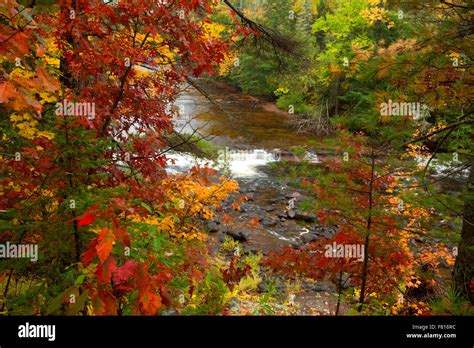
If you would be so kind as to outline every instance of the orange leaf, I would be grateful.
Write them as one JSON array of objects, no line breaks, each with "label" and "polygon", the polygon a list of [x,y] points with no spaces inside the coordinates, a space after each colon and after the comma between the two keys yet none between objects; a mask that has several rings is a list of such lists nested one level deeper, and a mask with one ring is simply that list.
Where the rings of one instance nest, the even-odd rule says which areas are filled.
[{"label": "orange leaf", "polygon": [[98,237],[98,243],[96,247],[98,257],[102,264],[103,263],[104,263],[111,252],[112,251],[113,243],[115,239],[115,235],[112,230],[108,229],[109,228],[104,228],[101,232]]},{"label": "orange leaf", "polygon": [[96,252],[96,248],[98,241],[96,237],[88,246],[88,250],[84,253],[83,258],[83,264],[86,266],[94,259],[97,253]]},{"label": "orange leaf", "polygon": [[158,294],[146,291],[145,291],[141,293],[139,297],[139,301],[140,307],[142,314],[147,315],[155,315],[157,311],[161,306],[161,298]]},{"label": "orange leaf", "polygon": [[259,224],[259,218],[252,218],[250,222],[251,225],[254,226],[260,225]]}]

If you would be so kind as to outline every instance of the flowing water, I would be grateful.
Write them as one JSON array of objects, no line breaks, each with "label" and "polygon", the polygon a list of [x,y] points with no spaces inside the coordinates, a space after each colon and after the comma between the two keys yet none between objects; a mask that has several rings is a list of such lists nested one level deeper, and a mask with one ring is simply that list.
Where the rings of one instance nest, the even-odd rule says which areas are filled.
[{"label": "flowing water", "polygon": [[[303,146],[313,138],[299,134],[288,125],[288,114],[269,103],[262,102],[250,96],[240,93],[225,83],[201,80],[200,84],[210,98],[206,98],[197,90],[190,86],[185,88],[176,104],[180,114],[179,119],[175,119],[175,130],[181,133],[196,134],[223,148],[218,159],[222,162],[227,162],[231,173],[234,178],[255,178],[267,176],[262,169],[269,163],[285,159],[291,161],[294,157],[289,150],[294,146]],[[175,166],[171,167],[171,171],[179,171],[187,169],[196,164],[202,164],[207,162],[182,153],[173,153],[170,157],[176,161]],[[316,154],[307,154],[314,163],[318,161]]]},{"label": "flowing water", "polygon": [[[225,83],[205,80],[199,80],[199,88],[205,91],[207,98],[195,88],[189,86],[184,89],[176,103],[180,116],[174,120],[175,131],[184,134],[195,134],[220,147],[218,162],[198,158],[188,153],[176,152],[167,155],[175,162],[167,168],[171,172],[180,172],[188,169],[197,164],[202,165],[206,163],[218,169],[225,167],[232,178],[238,180],[240,187],[239,196],[246,196],[247,200],[242,203],[240,212],[235,212],[230,206],[235,195],[225,203],[224,211],[233,214],[235,220],[231,229],[248,234],[245,246],[252,250],[266,252],[276,250],[282,246],[298,243],[302,234],[311,226],[295,219],[286,219],[286,211],[291,194],[295,194],[295,189],[290,187],[285,180],[273,174],[270,164],[277,161],[297,161],[302,159],[319,164],[318,156],[308,151],[301,159],[291,152],[293,146],[303,147],[308,141],[316,139],[309,136],[299,134],[289,126],[289,115],[272,104],[244,94]],[[222,240],[226,226],[220,224],[216,239]],[[260,224],[252,224],[257,219]]]}]

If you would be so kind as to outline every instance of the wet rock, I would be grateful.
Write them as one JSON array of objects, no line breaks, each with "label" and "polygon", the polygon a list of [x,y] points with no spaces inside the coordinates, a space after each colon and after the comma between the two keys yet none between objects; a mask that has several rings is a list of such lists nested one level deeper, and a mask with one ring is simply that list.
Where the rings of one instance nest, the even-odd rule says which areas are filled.
[{"label": "wet rock", "polygon": [[240,211],[243,212],[248,212],[249,210],[249,205],[247,204],[242,204],[240,207]]},{"label": "wet rock", "polygon": [[438,222],[436,222],[432,225],[435,227],[448,227],[449,225],[449,224],[448,220],[442,220]]},{"label": "wet rock", "polygon": [[286,220],[286,218],[285,217],[281,217],[280,220],[281,222],[285,222]]},{"label": "wet rock", "polygon": [[441,221],[433,223],[432,226],[436,228],[447,228],[453,230],[459,231],[462,229],[462,225],[460,224],[456,224],[450,221],[446,220],[441,220]]},{"label": "wet rock", "polygon": [[211,222],[208,222],[207,226],[208,228],[208,232],[211,233],[217,233],[219,231],[219,227],[217,223],[213,221],[209,221]]},{"label": "wet rock", "polygon": [[300,236],[301,242],[305,244],[313,242],[319,240],[321,237],[318,235],[312,232],[307,233],[303,234]]},{"label": "wet rock", "polygon": [[267,212],[271,212],[275,210],[275,207],[269,206],[271,207],[266,207],[264,210]]},{"label": "wet rock", "polygon": [[313,222],[316,220],[315,217],[308,214],[307,213],[294,210],[288,210],[287,213],[287,217],[291,219],[299,220],[309,222]]},{"label": "wet rock", "polygon": [[296,217],[296,219],[308,222],[313,222],[317,219],[315,217],[304,212],[297,212],[295,219]]},{"label": "wet rock", "polygon": [[302,243],[301,243],[297,241],[292,241],[290,244],[290,246],[294,249],[300,249],[302,247]]},{"label": "wet rock", "polygon": [[250,233],[248,230],[243,229],[231,228],[227,227],[222,230],[222,232],[227,235],[228,235],[234,239],[235,240],[243,242],[247,241],[249,239]]},{"label": "wet rock", "polygon": [[269,204],[273,205],[278,203],[280,200],[280,198],[271,198],[273,199],[268,199],[266,200],[268,204]]},{"label": "wet rock", "polygon": [[275,226],[279,223],[279,219],[275,217],[265,217],[260,219],[261,224],[266,227],[271,227]]},{"label": "wet rock", "polygon": [[220,231],[218,234],[218,241],[219,243],[223,243],[225,240],[225,234]]},{"label": "wet rock", "polygon": [[255,246],[247,245],[245,245],[243,249],[245,250],[243,251],[253,254],[258,254],[260,250],[259,247]]},{"label": "wet rock", "polygon": [[287,216],[286,212],[278,212],[276,215],[280,218],[286,218]]},{"label": "wet rock", "polygon": [[332,238],[336,232],[336,229],[327,227],[318,226],[314,228],[314,233],[319,236],[321,237],[328,238]]},{"label": "wet rock", "polygon": [[336,286],[332,283],[328,281],[306,281],[306,280],[302,282],[302,288],[306,290],[318,292],[336,292]]},{"label": "wet rock", "polygon": [[302,195],[298,192],[292,192],[294,193],[287,194],[285,197],[288,199],[294,199],[292,198],[296,199],[300,198]]},{"label": "wet rock", "polygon": [[163,310],[160,314],[160,315],[165,316],[175,316],[179,315],[177,311],[173,309],[165,309],[167,310]]}]

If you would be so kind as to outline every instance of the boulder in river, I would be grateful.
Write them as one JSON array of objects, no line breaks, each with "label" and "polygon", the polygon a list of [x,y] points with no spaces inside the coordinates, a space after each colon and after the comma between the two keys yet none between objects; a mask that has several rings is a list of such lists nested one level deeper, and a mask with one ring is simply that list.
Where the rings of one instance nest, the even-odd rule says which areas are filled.
[{"label": "boulder in river", "polygon": [[236,227],[226,227],[222,229],[223,233],[230,236],[231,237],[235,240],[242,242],[244,242],[248,240],[249,239],[250,233],[248,230]]},{"label": "boulder in river", "polygon": [[323,226],[315,226],[317,227],[310,228],[315,234],[321,237],[328,238],[332,238],[336,232],[336,230],[337,229]]},{"label": "boulder in river", "polygon": [[270,198],[272,199],[268,199],[265,201],[269,204],[273,205],[277,204],[280,200],[280,198]]},{"label": "boulder in river", "polygon": [[313,222],[317,219],[315,217],[308,214],[304,212],[302,212],[295,210],[288,210],[286,215],[287,215],[288,218],[293,219],[300,220],[308,222]]},{"label": "boulder in river", "polygon": [[271,227],[275,226],[279,223],[279,219],[275,217],[271,217],[271,216],[269,217],[265,217],[260,219],[261,224],[266,227]]},{"label": "boulder in river", "polygon": [[313,242],[318,240],[322,238],[321,237],[313,232],[309,232],[309,233],[302,234],[300,237],[301,241],[305,244]]},{"label": "boulder in river", "polygon": [[290,244],[290,246],[294,249],[300,249],[302,246],[302,244],[296,240],[294,242],[293,240]]},{"label": "boulder in river", "polygon": [[302,195],[298,192],[293,192],[291,193],[286,195],[286,198],[289,199],[297,199],[301,197]]},{"label": "boulder in river", "polygon": [[209,221],[207,224],[209,234],[210,233],[215,233],[219,231],[219,227],[217,223],[213,221]]}]

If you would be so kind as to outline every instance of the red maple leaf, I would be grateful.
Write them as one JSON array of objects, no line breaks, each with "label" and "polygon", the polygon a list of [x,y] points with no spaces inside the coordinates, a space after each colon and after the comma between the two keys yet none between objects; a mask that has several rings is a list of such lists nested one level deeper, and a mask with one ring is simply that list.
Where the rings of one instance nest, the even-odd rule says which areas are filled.
[{"label": "red maple leaf", "polygon": [[78,219],[78,225],[79,227],[93,223],[95,220],[94,216],[93,216],[89,210],[88,210],[83,216]]},{"label": "red maple leaf", "polygon": [[98,244],[98,239],[96,238],[87,246],[88,250],[84,253],[83,258],[83,264],[86,266],[94,259],[97,254],[96,250],[97,242]]},{"label": "red maple leaf", "polygon": [[114,283],[118,284],[126,282],[131,276],[134,272],[136,268],[137,263],[133,260],[129,260],[123,265],[117,268],[115,272],[114,271],[113,279]]},{"label": "red maple leaf", "polygon": [[78,225],[79,227],[93,223],[95,221],[95,217],[93,216],[92,211],[96,210],[99,205],[103,203],[96,203],[90,210],[86,210],[85,214],[83,215],[70,220],[67,222],[71,222],[76,220],[78,221]]}]

